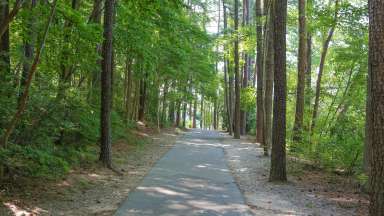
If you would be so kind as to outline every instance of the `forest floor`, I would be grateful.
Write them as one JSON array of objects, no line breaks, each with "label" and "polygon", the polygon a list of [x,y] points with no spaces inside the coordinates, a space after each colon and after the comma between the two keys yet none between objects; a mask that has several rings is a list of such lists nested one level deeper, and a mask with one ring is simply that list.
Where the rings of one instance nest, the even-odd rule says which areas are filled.
[{"label": "forest floor", "polygon": [[226,134],[223,142],[229,166],[236,180],[241,191],[243,192],[246,202],[256,216],[273,216],[277,215],[282,216],[294,215],[307,216],[363,216],[368,215],[368,199],[366,195],[362,193],[358,184],[353,177],[342,176],[322,170],[291,160],[288,163],[288,183],[283,184],[279,184],[268,182],[270,162],[270,158],[263,156],[263,150],[259,145],[255,145],[249,138],[243,138],[239,141],[233,139]]},{"label": "forest floor", "polygon": [[0,208],[0,216],[13,215],[33,216],[36,215],[52,215],[56,216],[65,215],[77,216],[84,215],[112,215],[120,204],[127,196],[129,192],[137,186],[152,167],[168,150],[172,148],[180,132],[173,129],[162,130],[160,134],[155,131],[147,128],[142,127],[135,132],[135,137],[142,140],[141,145],[136,145],[128,144],[128,141],[121,140],[113,144],[113,153],[114,163],[117,169],[123,173],[122,177],[115,173],[96,164],[85,167],[81,167],[71,170],[70,174],[58,181],[53,181],[29,180],[18,179],[12,183],[8,191],[0,191],[0,200],[2,204]]},{"label": "forest floor", "polygon": [[[0,215],[55,215],[88,216],[95,215],[100,216],[112,215],[133,189],[137,187],[160,158],[172,148],[180,136],[174,129],[163,130],[160,134],[146,128],[142,128],[136,132],[136,138],[146,140],[140,145],[131,145],[124,141],[114,143],[114,162],[116,166],[124,175],[120,176],[108,169],[104,169],[97,165],[75,169],[67,176],[59,181],[24,180],[18,180],[12,183],[12,188],[6,193],[0,190],[0,200],[3,205],[0,209]],[[216,140],[220,144],[214,148],[221,148],[230,171],[243,195],[246,203],[255,216],[272,216],[276,215],[285,216],[291,215],[306,216],[336,216],[367,215],[368,200],[366,195],[360,192],[360,188],[353,178],[330,173],[295,161],[288,161],[288,168],[289,182],[284,184],[268,183],[270,157],[263,156],[263,150],[259,145],[252,143],[251,139],[245,137],[240,140],[235,140],[222,132],[219,136],[209,138],[206,143]]]}]

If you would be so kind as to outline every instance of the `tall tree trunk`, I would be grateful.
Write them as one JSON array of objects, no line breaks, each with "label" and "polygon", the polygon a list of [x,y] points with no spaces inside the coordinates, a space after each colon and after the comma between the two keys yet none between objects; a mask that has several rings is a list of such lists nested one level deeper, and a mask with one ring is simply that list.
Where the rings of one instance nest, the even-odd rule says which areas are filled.
[{"label": "tall tree trunk", "polygon": [[273,51],[274,51],[273,44],[273,23],[274,13],[273,15],[274,10],[273,8],[274,0],[269,0],[268,4],[269,10],[268,8],[269,13],[267,23],[267,31],[265,34],[266,41],[265,48],[266,52],[265,56],[266,56],[264,64],[265,66],[265,87],[264,104],[265,108],[264,135],[264,155],[268,156],[268,152],[272,144],[272,104],[273,88],[274,68],[274,64],[273,60],[274,56]]},{"label": "tall tree trunk", "polygon": [[[214,98],[213,113],[213,126],[214,130],[217,130],[218,128],[218,102],[217,98]],[[220,33],[221,15],[221,0],[218,0],[218,6],[217,4],[218,12],[217,30],[217,34],[219,35]],[[218,73],[218,59],[216,62],[216,71],[214,72]],[[216,47],[216,53],[220,52],[219,51],[219,43]],[[216,97],[218,93],[216,90]]]},{"label": "tall tree trunk", "polygon": [[[57,99],[61,100],[61,99],[65,98],[65,90],[69,84],[73,71],[73,67],[72,65],[68,65],[67,61],[70,54],[70,48],[67,46],[69,43],[71,35],[72,24],[70,20],[65,20],[63,29],[64,35],[62,51],[62,56],[60,66],[61,72],[59,78],[58,91],[57,95]],[[78,0],[72,0],[71,7],[74,10],[78,9],[79,4]]]},{"label": "tall tree trunk", "polygon": [[[26,26],[28,26],[26,34],[26,38],[24,38],[24,59],[22,73],[20,83],[20,89],[23,89],[26,83],[26,82],[28,75],[29,69],[31,65],[33,58],[34,45],[36,37],[34,32],[35,28],[35,18],[32,16],[28,16],[26,22]],[[31,11],[31,15],[33,10],[33,9],[36,5],[36,0],[29,0],[25,5],[26,8]],[[19,98],[20,100],[21,95],[20,93]]]},{"label": "tall tree trunk", "polygon": [[176,117],[175,126],[178,127],[180,126],[181,114],[181,102],[179,101],[177,102],[177,106]]},{"label": "tall tree trunk", "polygon": [[[229,59],[225,55],[224,62],[225,60],[224,69],[225,78],[228,78],[228,82],[226,83],[227,89],[226,87],[227,93],[227,107],[228,125],[228,129],[229,135],[232,135],[233,133],[233,113],[232,109],[233,99],[232,101],[233,95],[232,85],[233,81],[232,76],[230,72],[230,64]],[[224,23],[224,28],[225,34],[226,34],[228,22],[227,9],[225,5],[225,1],[223,1],[223,5]],[[228,56],[229,53],[226,53],[227,55]],[[224,50],[226,50],[225,47]]]},{"label": "tall tree trunk", "polygon": [[169,111],[168,115],[169,115],[168,119],[171,124],[174,125],[175,123],[175,102],[173,101],[172,100],[169,104]]},{"label": "tall tree trunk", "polygon": [[[6,25],[4,32],[1,37],[0,40],[0,73],[1,81],[5,81],[9,80],[10,72],[10,57],[9,53],[10,49],[9,32],[9,24],[7,23],[3,25]],[[3,0],[0,5],[0,23],[5,23],[7,20],[9,12],[9,0]]]},{"label": "tall tree trunk", "polygon": [[184,128],[186,128],[186,123],[187,109],[187,102],[183,102],[183,110],[182,119],[183,117],[182,126]]},{"label": "tall tree trunk", "polygon": [[240,83],[239,62],[239,37],[238,33],[239,23],[239,17],[238,12],[239,8],[239,4],[238,0],[235,0],[235,11],[234,15],[235,27],[235,31],[236,37],[235,35],[234,52],[234,60],[235,66],[234,70],[235,74],[235,103],[234,122],[234,138],[236,139],[240,139]]},{"label": "tall tree trunk", "polygon": [[286,100],[287,94],[286,87],[287,83],[286,74],[286,30],[287,8],[287,0],[280,0],[275,2],[274,33],[274,103],[273,112],[272,147],[271,158],[270,181],[287,181],[286,168]]},{"label": "tall tree trunk", "polygon": [[380,0],[369,0],[369,34],[369,59],[368,86],[369,110],[367,113],[368,116],[370,133],[366,134],[369,136],[368,142],[371,149],[370,153],[371,157],[370,163],[371,167],[370,186],[370,205],[369,210],[370,216],[380,216],[384,215],[384,109],[384,58],[383,60],[384,52],[384,1]]},{"label": "tall tree trunk", "polygon": [[336,29],[337,21],[339,6],[339,0],[336,0],[335,5],[334,22],[328,33],[326,40],[324,42],[321,54],[321,56],[318,75],[316,86],[315,101],[313,111],[311,127],[311,134],[313,134],[316,126],[317,117],[318,113],[320,99],[321,83],[322,77],[324,70],[325,61],[327,54],[330,42],[331,42],[335,29]]},{"label": "tall tree trunk", "polygon": [[[95,90],[100,88],[100,80],[101,74],[99,69],[97,69],[92,71],[92,75],[89,78],[90,87],[88,91],[88,96],[87,98],[91,103],[95,101],[96,97],[94,96],[97,91]],[[103,0],[94,0],[93,4],[93,8],[88,22],[90,23],[97,24],[101,24],[101,19],[103,4]],[[97,53],[101,55],[102,55],[102,48],[100,44],[97,44],[95,48]],[[101,59],[96,61],[97,66],[102,64]]]},{"label": "tall tree trunk", "polygon": [[143,77],[140,82],[140,95],[139,102],[138,119],[139,121],[144,122],[145,118],[146,100],[147,90],[147,86],[146,77],[147,77],[146,75],[144,79]]},{"label": "tall tree trunk", "polygon": [[224,123],[226,123],[225,128],[226,126],[227,130],[230,134],[232,133],[231,129],[232,125],[231,124],[231,120],[229,104],[229,99],[228,82],[228,76],[226,59],[224,59],[224,98],[225,112],[227,121]]},{"label": "tall tree trunk", "polygon": [[203,126],[204,119],[202,119],[206,116],[202,113],[204,113],[204,94],[201,94],[201,98],[200,113],[200,128],[203,129],[204,125]]},{"label": "tall tree trunk", "polygon": [[167,103],[168,87],[168,80],[165,80],[165,81],[163,89],[163,98],[162,107],[161,122],[162,126],[164,126],[166,122],[166,113]]},{"label": "tall tree trunk", "polygon": [[48,35],[49,29],[56,12],[57,0],[55,0],[52,4],[50,15],[46,26],[44,30],[43,36],[40,45],[37,50],[32,64],[28,73],[29,74],[27,79],[25,85],[22,96],[21,97],[16,112],[7,126],[3,135],[0,140],[0,144],[2,147],[6,147],[8,143],[9,138],[13,132],[16,126],[25,110],[27,103],[27,99],[29,94],[30,86],[31,86],[33,77],[36,71],[37,67],[39,63],[41,54],[42,54],[46,39]]},{"label": "tall tree trunk", "polygon": [[[1,8],[1,16],[2,14],[0,25],[0,37],[1,37],[8,32],[9,32],[9,25],[13,20],[18,13],[21,8],[23,4],[24,0],[16,0],[16,2],[14,4],[13,8],[10,13],[9,10],[9,0],[2,0],[2,2],[1,3],[3,8]],[[5,11],[7,11],[6,15],[5,12]]]},{"label": "tall tree trunk", "polygon": [[[308,110],[310,110],[311,105],[312,85],[311,87],[312,77],[312,34],[307,27],[307,53],[306,51],[307,56],[306,75],[306,85],[305,89],[306,93],[305,101],[305,105]],[[312,8],[313,6],[313,0],[307,0],[307,8]],[[311,17],[311,13],[308,13],[307,16],[307,22],[310,22]],[[308,127],[305,129],[309,129],[309,126],[305,126]]]},{"label": "tall tree trunk", "polygon": [[126,63],[126,86],[125,101],[125,105],[126,121],[131,120],[132,116],[130,116],[130,111],[132,100],[131,101],[132,91],[132,66],[133,62],[132,58],[131,58],[127,56]]},{"label": "tall tree trunk", "polygon": [[114,5],[114,0],[105,0],[104,19],[104,37],[102,53],[102,63],[101,86],[101,120],[100,125],[101,127],[100,160],[105,167],[112,168],[112,164],[111,127],[111,93],[112,83],[111,76],[113,64],[113,57],[112,59],[113,51],[113,27]]},{"label": "tall tree trunk", "polygon": [[232,67],[231,67],[229,59],[227,59],[227,66],[228,78],[229,82],[228,83],[228,93],[229,91],[228,98],[228,104],[229,108],[230,122],[231,130],[230,128],[229,134],[232,135],[234,134],[234,105],[235,101],[234,96],[235,98],[234,87],[234,74],[235,73],[231,72]]},{"label": "tall tree trunk", "polygon": [[[243,71],[242,88],[245,89],[248,87],[248,79],[249,73],[248,68],[249,70],[248,63],[248,54],[246,53],[244,53],[244,60]],[[248,25],[249,23],[249,4],[248,0],[243,0],[243,21],[242,26],[244,27]],[[246,130],[247,114],[246,110],[241,110],[241,132],[240,130],[241,135],[245,135],[246,134]]]},{"label": "tall tree trunk", "polygon": [[302,134],[304,115],[304,108],[305,86],[305,80],[307,60],[307,40],[306,35],[307,37],[306,22],[306,0],[299,0],[298,4],[299,16],[299,43],[298,60],[298,64],[297,66],[298,70],[296,100],[296,109],[294,126],[293,131],[293,141],[301,143],[302,139]]},{"label": "tall tree trunk", "polygon": [[256,0],[256,15],[257,47],[257,57],[256,61],[257,81],[257,100],[256,123],[256,142],[263,144],[263,139],[264,115],[264,111],[263,90],[264,92],[263,84],[264,80],[263,79],[263,44],[262,19],[262,11],[261,0]]},{"label": "tall tree trunk", "polygon": [[[307,59],[306,78],[305,97],[305,107],[307,111],[305,112],[310,113],[311,107],[312,101],[311,103],[312,97],[312,84],[311,86],[312,78],[312,36],[310,32],[307,32]],[[308,131],[309,131],[310,125],[308,124],[309,120],[305,125],[305,130]]]},{"label": "tall tree trunk", "polygon": [[197,99],[194,99],[193,112],[193,128],[196,128],[196,121],[197,107]]}]

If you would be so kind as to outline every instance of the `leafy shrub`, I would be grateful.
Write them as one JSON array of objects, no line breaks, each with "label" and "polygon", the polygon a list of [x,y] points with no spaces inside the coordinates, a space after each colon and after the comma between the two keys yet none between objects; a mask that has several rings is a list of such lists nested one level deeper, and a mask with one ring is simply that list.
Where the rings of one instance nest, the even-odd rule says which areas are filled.
[{"label": "leafy shrub", "polygon": [[0,156],[1,164],[7,168],[11,173],[15,173],[24,176],[41,177],[54,178],[59,177],[63,175],[69,171],[69,163],[62,158],[56,155],[55,149],[50,146],[50,148],[39,148],[31,146],[10,145],[7,149],[0,149]]}]

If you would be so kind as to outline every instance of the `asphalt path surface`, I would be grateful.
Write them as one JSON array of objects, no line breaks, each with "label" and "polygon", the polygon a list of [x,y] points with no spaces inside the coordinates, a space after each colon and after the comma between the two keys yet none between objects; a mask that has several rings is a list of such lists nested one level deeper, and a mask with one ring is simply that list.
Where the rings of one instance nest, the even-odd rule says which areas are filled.
[{"label": "asphalt path surface", "polygon": [[161,159],[157,163],[136,189],[129,194],[127,199],[123,202],[115,214],[115,216],[145,216],[149,215],[158,216],[180,216],[201,215],[245,216],[250,215],[248,206],[244,204],[244,199],[232,175],[227,166],[224,153],[224,147],[220,133],[215,131],[192,130],[179,139],[174,147]]}]

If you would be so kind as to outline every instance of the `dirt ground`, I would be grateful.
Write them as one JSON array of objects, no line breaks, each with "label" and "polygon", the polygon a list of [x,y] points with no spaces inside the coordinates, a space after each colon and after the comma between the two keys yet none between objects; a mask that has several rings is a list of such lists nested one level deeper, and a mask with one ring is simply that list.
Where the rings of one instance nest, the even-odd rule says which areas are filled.
[{"label": "dirt ground", "polygon": [[3,205],[0,208],[0,216],[13,215],[24,216],[47,215],[67,215],[76,216],[95,215],[99,216],[106,215],[112,215],[119,205],[127,196],[130,190],[134,189],[152,167],[174,144],[179,134],[173,129],[163,130],[161,134],[149,129],[142,129],[136,132],[137,139],[145,139],[144,144],[138,145],[130,145],[125,141],[116,142],[113,146],[113,155],[115,167],[124,175],[121,176],[109,170],[96,165],[90,167],[72,170],[69,175],[59,181],[53,181],[41,182],[41,180],[21,180],[14,182],[12,192],[5,194],[4,191],[0,191],[0,200]]},{"label": "dirt ground", "polygon": [[[15,182],[12,196],[4,196],[4,191],[0,191],[0,200],[3,205],[0,209],[0,215],[23,215],[27,216],[38,215],[55,215],[88,216],[92,215],[103,216],[112,215],[122,201],[126,199],[128,193],[138,185],[151,168],[174,144],[176,140],[180,135],[173,130],[165,130],[159,134],[145,128],[136,132],[136,137],[147,140],[145,145],[128,145],[124,140],[114,144],[114,164],[124,175],[120,176],[113,172],[95,165],[87,168],[72,170],[68,176],[58,181],[40,182],[42,181]],[[247,139],[235,140],[227,135],[223,134],[222,142],[228,165],[237,183],[254,215],[259,216],[286,216],[290,215],[301,216],[361,216],[368,215],[368,200],[366,195],[360,192],[360,188],[353,179],[319,170],[314,169],[293,161],[288,162],[289,181],[285,184],[268,183],[270,157],[263,156],[261,148]]]},{"label": "dirt ground", "polygon": [[246,139],[235,140],[224,134],[225,151],[229,166],[239,186],[245,197],[247,203],[251,208],[254,214],[258,216],[286,216],[290,215],[307,216],[363,216],[368,215],[368,200],[365,194],[361,194],[359,186],[352,179],[344,176],[340,176],[320,170],[315,170],[293,161],[288,161],[288,169],[289,181],[285,184],[277,184],[268,182],[270,162],[270,158],[263,156],[263,149]]}]

